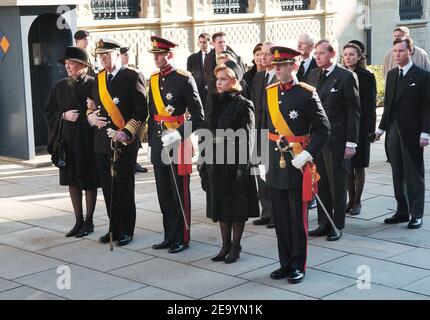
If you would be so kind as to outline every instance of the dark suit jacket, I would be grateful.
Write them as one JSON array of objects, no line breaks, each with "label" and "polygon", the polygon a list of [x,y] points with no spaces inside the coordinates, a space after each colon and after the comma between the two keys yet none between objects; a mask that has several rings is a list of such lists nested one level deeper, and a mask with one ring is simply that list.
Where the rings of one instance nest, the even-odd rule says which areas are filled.
[{"label": "dark suit jacket", "polygon": [[207,85],[204,67],[203,62],[203,51],[198,52],[193,54],[188,57],[187,62],[187,70],[192,73],[195,80],[204,109],[206,109],[207,97]]},{"label": "dark suit jacket", "polygon": [[256,72],[254,79],[252,87],[251,96],[251,101],[253,102],[255,110],[255,125],[256,129],[268,128],[267,127],[266,119],[265,115],[266,115],[265,111],[267,103],[266,98],[266,87],[271,84],[278,82],[276,76],[273,77],[269,84],[264,84],[266,71]]},{"label": "dark suit jacket", "polygon": [[[109,90],[111,97],[119,102],[117,106],[127,124],[134,121],[144,123],[148,115],[148,111],[145,82],[143,74],[124,66],[121,69],[112,80]],[[108,125],[103,128],[95,130],[95,149],[96,153],[107,154],[111,154],[111,141],[106,132],[107,128],[111,128],[114,130],[119,130],[114,124],[107,111],[101,102],[98,85],[98,76],[94,85],[93,95],[96,106],[100,106],[100,117],[106,117],[108,121]],[[140,145],[139,137],[133,143],[127,146],[119,145],[125,151],[137,151]],[[138,132],[128,130],[127,126],[122,130],[127,133],[130,138],[134,138]]]},{"label": "dark suit jacket", "polygon": [[328,143],[329,149],[333,152],[343,153],[347,142],[358,143],[359,137],[360,113],[360,107],[359,86],[357,77],[355,73],[337,65],[319,89],[318,85],[322,72],[322,68],[317,68],[312,70],[309,76],[308,83],[312,86],[316,88],[331,125],[331,134]]},{"label": "dark suit jacket", "polygon": [[300,76],[298,73],[297,76],[299,81],[307,83],[308,81],[309,76],[312,70],[318,68],[318,66],[315,58],[312,58],[311,62],[307,70],[306,71],[303,76]]},{"label": "dark suit jacket", "polygon": [[396,118],[402,139],[406,147],[410,151],[412,159],[421,159],[423,150],[419,145],[420,136],[422,132],[430,133],[430,73],[415,65],[413,65],[397,87],[397,83],[399,80],[399,68],[392,69],[388,72],[387,77],[385,96],[385,105],[384,112],[379,127],[382,130],[390,131],[390,124]]}]

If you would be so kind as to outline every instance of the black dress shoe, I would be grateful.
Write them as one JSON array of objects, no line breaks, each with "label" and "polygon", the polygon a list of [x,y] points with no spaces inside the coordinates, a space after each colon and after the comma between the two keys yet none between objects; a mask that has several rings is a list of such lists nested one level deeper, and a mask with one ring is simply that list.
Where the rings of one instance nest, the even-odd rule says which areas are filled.
[{"label": "black dress shoe", "polygon": [[330,231],[330,229],[326,227],[320,226],[319,225],[316,229],[309,231],[308,236],[315,237],[319,237],[328,235]]},{"label": "black dress shoe", "polygon": [[129,236],[129,235],[124,234],[115,242],[117,246],[123,246],[127,245],[133,241],[133,236]]},{"label": "black dress shoe", "polygon": [[287,280],[289,283],[296,284],[302,282],[304,278],[305,274],[305,273],[298,269],[293,269],[287,276]]},{"label": "black dress shoe", "polygon": [[181,252],[187,248],[188,248],[188,244],[178,243],[180,242],[173,242],[168,250],[168,254],[169,253],[173,254]]},{"label": "black dress shoe", "polygon": [[156,244],[153,245],[152,248],[153,249],[155,250],[166,249],[170,248],[171,244],[171,242],[167,240],[164,240],[162,243]]},{"label": "black dress shoe", "polygon": [[73,228],[67,233],[66,233],[65,237],[71,237],[76,236],[79,232],[83,225],[83,221],[79,222],[76,222]]},{"label": "black dress shoe", "polygon": [[272,222],[271,222],[267,224],[266,227],[266,228],[270,229],[274,229],[275,228],[275,224]]},{"label": "black dress shoe", "polygon": [[94,232],[94,225],[92,221],[90,222],[85,221],[84,224],[77,235],[76,234],[76,238],[81,238],[87,236],[91,233]]},{"label": "black dress shoe", "polygon": [[332,229],[331,229],[327,237],[327,241],[335,241],[339,240],[342,236],[343,233],[342,230],[338,229],[339,233],[337,235],[336,232]]},{"label": "black dress shoe", "polygon": [[252,223],[255,225],[266,225],[270,222],[270,218],[259,218],[261,219],[254,220]]},{"label": "black dress shoe", "polygon": [[[99,242],[105,244],[110,242],[110,234],[109,232],[99,238]],[[113,241],[117,240],[114,237]]]},{"label": "black dress shoe", "polygon": [[235,263],[240,257],[240,253],[242,249],[242,247],[240,246],[238,247],[232,247],[229,253],[226,257],[224,261],[225,261],[226,265],[227,264]]},{"label": "black dress shoe", "polygon": [[423,219],[421,218],[417,218],[413,217],[408,224],[407,228],[410,229],[417,229],[421,228],[421,227],[423,223]]},{"label": "black dress shoe", "polygon": [[354,205],[349,214],[352,216],[355,216],[360,214],[361,212],[361,208],[362,208],[361,204],[358,204]]},{"label": "black dress shoe", "polygon": [[406,222],[409,222],[409,215],[402,214],[396,213],[391,217],[384,220],[384,223],[387,224],[394,224]]},{"label": "black dress shoe", "polygon": [[288,266],[281,266],[280,268],[274,271],[270,274],[270,278],[277,280],[286,278],[289,272],[290,271]]},{"label": "black dress shoe", "polygon": [[144,167],[143,168],[140,164],[136,163],[136,172],[145,173],[149,172],[148,171],[148,169]]},{"label": "black dress shoe", "polygon": [[227,245],[229,246],[223,246],[217,256],[216,256],[210,259],[215,262],[225,261],[225,259],[230,251],[231,245]]}]

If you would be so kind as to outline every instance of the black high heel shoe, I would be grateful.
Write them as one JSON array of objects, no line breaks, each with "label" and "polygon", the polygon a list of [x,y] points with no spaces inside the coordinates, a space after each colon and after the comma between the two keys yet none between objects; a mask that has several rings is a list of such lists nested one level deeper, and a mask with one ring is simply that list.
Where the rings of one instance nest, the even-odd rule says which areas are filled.
[{"label": "black high heel shoe", "polygon": [[83,225],[79,231],[76,235],[75,237],[77,238],[81,238],[87,236],[91,233],[94,232],[94,225],[92,221],[90,222],[85,221]]},{"label": "black high heel shoe", "polygon": [[74,227],[67,233],[66,233],[65,237],[72,237],[77,235],[83,226],[83,222],[76,222]]},{"label": "black high heel shoe", "polygon": [[240,257],[240,253],[242,249],[242,248],[240,245],[238,248],[234,247],[232,247],[230,251],[224,260],[226,264],[230,264],[236,262]]},{"label": "black high heel shoe", "polygon": [[217,256],[216,256],[210,259],[215,262],[225,261],[226,257],[229,253],[230,251],[230,247],[232,246],[225,247],[223,246]]}]

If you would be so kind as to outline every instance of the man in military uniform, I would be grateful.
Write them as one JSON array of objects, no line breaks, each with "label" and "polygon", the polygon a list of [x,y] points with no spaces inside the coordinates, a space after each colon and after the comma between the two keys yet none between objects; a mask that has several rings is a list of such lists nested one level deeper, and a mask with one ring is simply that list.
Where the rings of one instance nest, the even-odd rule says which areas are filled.
[{"label": "man in military uniform", "polygon": [[[308,202],[312,200],[318,178],[312,161],[321,151],[329,136],[330,126],[319,98],[314,88],[298,81],[296,75],[299,66],[297,57],[301,55],[300,51],[285,47],[275,46],[270,49],[274,57],[272,64],[276,65],[276,75],[280,82],[270,85],[266,88],[267,96],[267,121],[269,132],[269,150],[268,171],[265,177],[270,190],[278,244],[278,249],[281,267],[269,275],[274,279],[286,278],[291,283],[301,282],[304,278],[306,266],[307,248],[307,230]],[[296,158],[293,158],[288,149],[292,151]]]},{"label": "man in military uniform", "polygon": [[[95,135],[95,146],[97,166],[110,222],[109,232],[112,232],[113,240],[120,246],[126,245],[132,241],[135,227],[136,211],[134,194],[135,182],[134,178],[139,140],[137,133],[141,125],[146,119],[148,115],[144,75],[121,64],[120,50],[121,44],[111,39],[102,39],[97,42],[96,52],[99,56],[104,69],[97,76],[94,88],[95,107],[99,108],[95,112],[88,110],[88,121],[97,128]],[[114,166],[115,172],[112,178],[111,171],[113,149],[117,150],[118,158]],[[101,243],[108,243],[111,235],[108,233],[99,239]]]},{"label": "man in military uniform", "polygon": [[[152,48],[148,51],[154,54],[154,60],[159,71],[152,74],[150,82],[149,101],[149,110],[150,116],[148,123],[149,154],[154,168],[159,204],[163,215],[164,241],[153,246],[153,249],[168,249],[169,254],[180,252],[187,248],[190,240],[190,215],[191,211],[189,186],[190,180],[192,147],[188,137],[191,133],[202,125],[204,120],[203,109],[198,90],[194,79],[189,72],[173,68],[174,53],[172,49],[178,45],[157,36],[151,36]],[[167,148],[175,147],[175,152],[166,152]],[[191,119],[187,120],[185,114],[187,110]]]}]

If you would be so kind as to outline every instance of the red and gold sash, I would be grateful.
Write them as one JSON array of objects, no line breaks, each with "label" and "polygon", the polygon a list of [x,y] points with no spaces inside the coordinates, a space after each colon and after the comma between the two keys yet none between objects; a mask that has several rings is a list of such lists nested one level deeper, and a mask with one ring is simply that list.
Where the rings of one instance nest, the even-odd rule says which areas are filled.
[{"label": "red and gold sash", "polygon": [[[167,111],[163,100],[161,94],[159,86],[159,73],[151,75],[151,87],[152,97],[158,114],[154,116],[154,120],[158,122],[163,122],[165,126],[169,129],[176,129],[180,126],[185,122],[185,114],[177,116],[171,116]],[[178,175],[183,176],[187,175],[192,173],[192,144],[189,138],[187,138],[180,143],[178,151]]]},{"label": "red and gold sash", "polygon": [[[273,125],[279,134],[280,135],[275,135],[269,132],[269,139],[277,142],[281,135],[289,142],[293,144],[293,151],[296,156],[302,152],[309,143],[309,136],[295,136],[288,124],[283,116],[279,107],[279,94],[278,89],[279,85],[273,85],[267,88],[267,98],[269,114]],[[321,177],[317,173],[315,164],[309,161],[305,166],[303,173],[302,196],[303,202],[308,202],[312,200],[313,196],[313,192],[317,192],[317,183]]]}]

